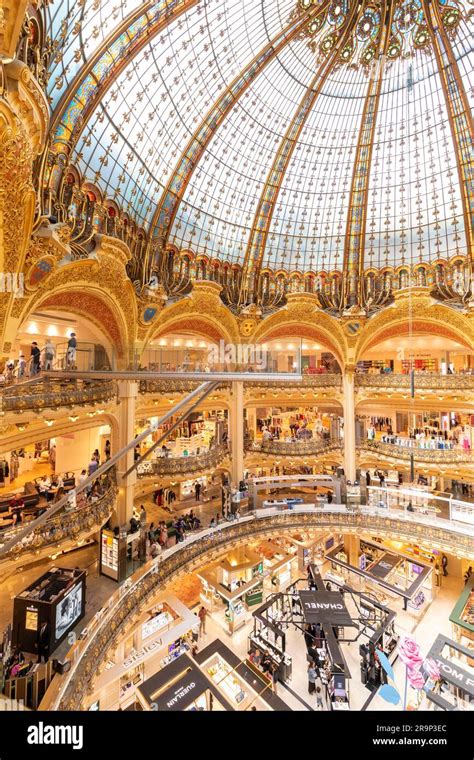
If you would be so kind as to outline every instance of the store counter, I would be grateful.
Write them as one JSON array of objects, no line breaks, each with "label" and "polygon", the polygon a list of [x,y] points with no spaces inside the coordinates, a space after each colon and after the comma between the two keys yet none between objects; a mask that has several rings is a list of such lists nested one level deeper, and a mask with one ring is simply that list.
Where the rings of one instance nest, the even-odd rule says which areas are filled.
[{"label": "store counter", "polygon": [[469,665],[474,668],[474,574],[468,581],[465,586],[449,618],[453,625],[454,633],[456,640],[465,646],[467,649],[472,650],[472,656],[468,658]]},{"label": "store counter", "polygon": [[53,568],[14,598],[14,605],[12,635],[12,645],[26,652],[39,653],[40,649],[50,655],[85,614],[86,596],[86,570]]},{"label": "store counter", "polygon": [[271,682],[256,670],[240,660],[221,640],[216,640],[196,655],[196,659],[206,674],[213,680],[217,687],[231,703],[234,709],[247,710],[254,706],[259,710],[291,711],[290,707],[273,692]]}]

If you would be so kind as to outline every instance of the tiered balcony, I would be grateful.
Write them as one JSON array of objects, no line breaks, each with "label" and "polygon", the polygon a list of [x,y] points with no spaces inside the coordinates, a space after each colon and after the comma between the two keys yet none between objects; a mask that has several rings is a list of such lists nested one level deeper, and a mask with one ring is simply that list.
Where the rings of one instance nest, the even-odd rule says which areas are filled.
[{"label": "tiered balcony", "polygon": [[332,439],[323,440],[317,439],[290,442],[278,440],[245,441],[245,449],[247,453],[257,453],[281,457],[304,457],[324,455],[330,451],[340,451],[341,447],[341,441]]},{"label": "tiered balcony", "polygon": [[114,380],[57,380],[40,378],[35,382],[21,382],[3,388],[0,394],[0,410],[4,412],[21,412],[25,411],[40,412],[46,409],[55,409],[61,407],[87,406],[98,404],[105,404],[117,397],[117,388]]},{"label": "tiered balcony", "polygon": [[472,464],[474,461],[473,455],[471,450],[466,450],[461,448],[453,449],[422,448],[385,443],[381,441],[364,441],[358,443],[357,447],[359,452],[369,453],[380,456],[381,458],[407,461],[411,461],[412,456],[416,462],[431,464]]},{"label": "tiered balcony", "polygon": [[151,476],[158,476],[163,477],[168,476],[193,475],[202,471],[217,467],[224,459],[228,453],[227,447],[221,445],[213,447],[209,450],[201,454],[194,456],[172,457],[161,457],[151,460],[147,460],[139,464],[137,468],[137,476],[140,478]]},{"label": "tiered balcony", "polygon": [[[111,468],[102,481],[101,488],[101,495],[95,501],[88,497],[78,499],[76,507],[70,510],[66,507],[50,517],[47,512],[37,519],[30,532],[9,551],[2,555],[1,562],[2,570],[17,560],[24,562],[28,555],[41,555],[45,549],[49,553],[56,547],[61,551],[65,550],[69,543],[85,540],[100,529],[108,519],[114,509],[117,493],[115,474],[115,468]],[[3,546],[23,530],[25,526],[21,524],[15,528],[7,529],[0,534],[0,546]]]},{"label": "tiered balcony", "polygon": [[[474,374],[460,374],[444,375],[436,373],[416,373],[414,379],[415,389],[418,391],[422,390],[433,391],[454,391],[465,390],[474,391]],[[388,374],[355,374],[355,388],[403,390],[410,391],[411,387],[411,378],[409,374],[404,374],[386,373]]]}]

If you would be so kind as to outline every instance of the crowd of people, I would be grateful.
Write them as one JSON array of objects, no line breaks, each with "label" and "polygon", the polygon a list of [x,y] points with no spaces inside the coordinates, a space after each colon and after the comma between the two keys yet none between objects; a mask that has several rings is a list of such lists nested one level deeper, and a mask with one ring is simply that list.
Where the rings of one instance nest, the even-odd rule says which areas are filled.
[{"label": "crowd of people", "polygon": [[[37,341],[32,341],[30,349],[30,355],[28,360],[22,350],[20,350],[16,359],[12,357],[6,361],[4,369],[4,376],[7,383],[20,379],[37,375],[42,370],[49,371],[55,368],[57,350],[55,345],[49,337],[41,349]],[[77,342],[76,333],[72,332],[69,337],[64,360],[64,369],[76,369]]]}]

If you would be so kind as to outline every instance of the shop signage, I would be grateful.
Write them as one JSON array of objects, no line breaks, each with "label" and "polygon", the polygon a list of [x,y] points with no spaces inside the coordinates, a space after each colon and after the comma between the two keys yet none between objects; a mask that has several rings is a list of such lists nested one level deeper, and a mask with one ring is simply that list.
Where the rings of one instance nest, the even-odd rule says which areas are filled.
[{"label": "shop signage", "polygon": [[348,626],[352,625],[352,619],[349,614],[343,600],[342,596],[339,592],[317,591],[300,591],[299,596],[302,607],[305,622],[312,624],[318,623],[336,626]]},{"label": "shop signage", "polygon": [[123,665],[126,669],[130,667],[146,657],[149,654],[158,649],[159,650],[163,646],[161,638],[143,647],[139,650],[132,653],[124,660]]},{"label": "shop signage", "polygon": [[393,554],[385,553],[369,570],[371,574],[376,576],[381,579],[385,578],[393,569],[395,567],[396,567],[400,560],[399,556]]},{"label": "shop signage", "polygon": [[201,672],[196,668],[190,668],[182,677],[178,682],[168,689],[167,688],[152,701],[158,711],[183,711],[209,688],[209,682]]},{"label": "shop signage", "polygon": [[474,696],[474,678],[465,671],[462,670],[457,666],[443,659],[437,657],[436,662],[441,673],[448,677],[449,682],[454,684],[472,696]]}]

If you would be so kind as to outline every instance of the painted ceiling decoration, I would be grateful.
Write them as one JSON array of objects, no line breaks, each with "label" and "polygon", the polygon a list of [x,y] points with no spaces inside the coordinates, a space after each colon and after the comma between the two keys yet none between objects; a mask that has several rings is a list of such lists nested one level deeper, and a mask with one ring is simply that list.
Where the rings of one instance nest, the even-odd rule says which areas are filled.
[{"label": "painted ceiling decoration", "polygon": [[473,237],[472,140],[472,4],[466,0],[303,0],[160,0],[153,2],[106,0],[57,0],[47,6],[47,31],[53,50],[48,88],[54,127],[52,153],[57,155],[56,173],[74,167],[83,185],[92,186],[148,235],[149,271],[169,247],[242,267],[240,302],[245,303],[254,278],[262,271],[345,272],[355,280],[363,269],[472,257]]}]

